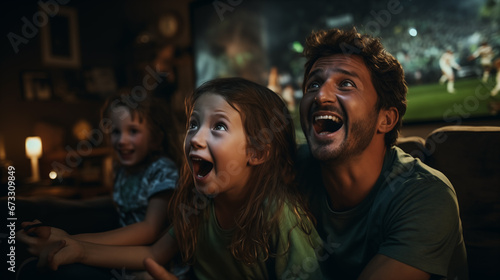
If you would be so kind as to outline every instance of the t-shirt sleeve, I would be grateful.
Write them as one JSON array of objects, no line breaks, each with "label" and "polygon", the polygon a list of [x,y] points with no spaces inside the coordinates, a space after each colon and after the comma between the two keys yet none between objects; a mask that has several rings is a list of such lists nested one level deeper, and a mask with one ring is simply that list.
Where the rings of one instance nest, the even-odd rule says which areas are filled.
[{"label": "t-shirt sleeve", "polygon": [[275,270],[278,279],[323,279],[320,267],[316,256],[315,249],[319,247],[319,237],[311,222],[307,226],[311,233],[306,233],[297,223],[297,218],[289,208],[285,206],[280,228],[278,238],[275,242],[276,249]]},{"label": "t-shirt sleeve", "polygon": [[166,190],[172,190],[176,188],[177,183],[179,176],[178,170],[174,162],[166,158],[162,158],[151,165],[144,177],[146,181],[144,185],[147,186],[147,195],[148,199],[152,196]]},{"label": "t-shirt sleeve", "polygon": [[442,181],[434,178],[429,178],[405,187],[407,191],[389,207],[387,217],[384,221],[386,230],[385,235],[386,237],[379,248],[379,253],[432,274],[446,276],[448,265],[457,246],[461,240],[461,223],[459,217],[458,204],[454,190]]}]

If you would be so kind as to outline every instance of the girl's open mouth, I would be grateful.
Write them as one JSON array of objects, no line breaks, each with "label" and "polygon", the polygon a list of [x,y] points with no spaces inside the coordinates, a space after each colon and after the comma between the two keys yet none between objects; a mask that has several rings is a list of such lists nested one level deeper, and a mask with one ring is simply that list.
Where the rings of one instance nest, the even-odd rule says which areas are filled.
[{"label": "girl's open mouth", "polygon": [[213,163],[210,162],[198,157],[193,157],[192,159],[191,157],[193,169],[193,174],[198,178],[204,178],[213,168]]}]

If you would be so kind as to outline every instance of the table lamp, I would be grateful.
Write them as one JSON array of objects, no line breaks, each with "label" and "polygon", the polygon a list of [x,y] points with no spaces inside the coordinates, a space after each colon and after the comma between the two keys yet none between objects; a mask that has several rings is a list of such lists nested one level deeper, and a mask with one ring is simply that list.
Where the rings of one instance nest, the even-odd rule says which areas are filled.
[{"label": "table lamp", "polygon": [[40,158],[42,154],[42,147],[41,138],[37,136],[33,136],[35,137],[27,137],[26,140],[25,144],[26,148],[26,153],[27,157],[31,159],[32,177],[30,180],[32,182],[36,182],[40,180],[38,161],[38,158]]}]

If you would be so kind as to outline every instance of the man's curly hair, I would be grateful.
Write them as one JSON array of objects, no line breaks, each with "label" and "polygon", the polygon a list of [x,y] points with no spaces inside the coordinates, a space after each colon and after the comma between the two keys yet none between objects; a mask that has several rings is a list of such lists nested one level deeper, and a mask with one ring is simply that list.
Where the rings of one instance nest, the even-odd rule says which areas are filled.
[{"label": "man's curly hair", "polygon": [[371,74],[371,80],[378,95],[377,110],[395,107],[399,114],[399,120],[393,129],[385,135],[385,143],[388,148],[395,144],[402,124],[402,118],[406,111],[406,102],[407,86],[404,75],[403,69],[399,61],[386,51],[379,39],[371,36],[358,33],[356,29],[347,30],[333,29],[314,32],[306,38],[305,48],[303,53],[307,60],[305,66],[303,90],[311,69],[315,62],[320,58],[337,54],[343,54],[347,56],[354,55],[362,57]]}]

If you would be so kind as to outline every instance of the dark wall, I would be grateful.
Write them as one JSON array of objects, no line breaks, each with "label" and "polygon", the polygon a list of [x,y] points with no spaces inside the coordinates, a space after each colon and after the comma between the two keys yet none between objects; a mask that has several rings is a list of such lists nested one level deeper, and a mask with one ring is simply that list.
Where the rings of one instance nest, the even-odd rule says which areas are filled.
[{"label": "dark wall", "polygon": [[[65,128],[65,144],[72,144],[71,127],[80,119],[87,119],[95,128],[99,121],[99,112],[104,96],[88,94],[85,88],[82,72],[99,66],[113,69],[118,87],[130,84],[133,75],[137,74],[136,65],[142,54],[138,54],[134,41],[138,34],[149,28],[162,13],[173,10],[180,15],[184,24],[181,34],[171,41],[177,46],[185,47],[190,45],[188,10],[188,1],[160,1],[156,0],[140,1],[121,1],[117,0],[107,1],[59,1],[65,6],[76,8],[78,15],[78,25],[81,62],[79,67],[71,68],[44,64],[42,60],[40,29],[36,27],[34,35],[22,36],[26,19],[33,24],[33,17],[39,10],[39,1],[10,1],[2,3],[0,31],[1,36],[0,45],[0,139],[3,138],[6,158],[11,161],[17,171],[17,180],[23,180],[31,175],[30,164],[25,155],[24,141],[26,137],[33,135],[36,121],[43,121],[60,126]],[[58,88],[59,95],[48,100],[38,101],[26,101],[23,97],[22,72],[41,69],[51,77],[53,89]],[[27,40],[17,46],[18,53],[9,40],[9,35],[13,33]],[[187,63],[183,73],[190,73],[191,64]],[[56,0],[42,1],[56,3]],[[191,79],[185,79],[189,84]]]}]

